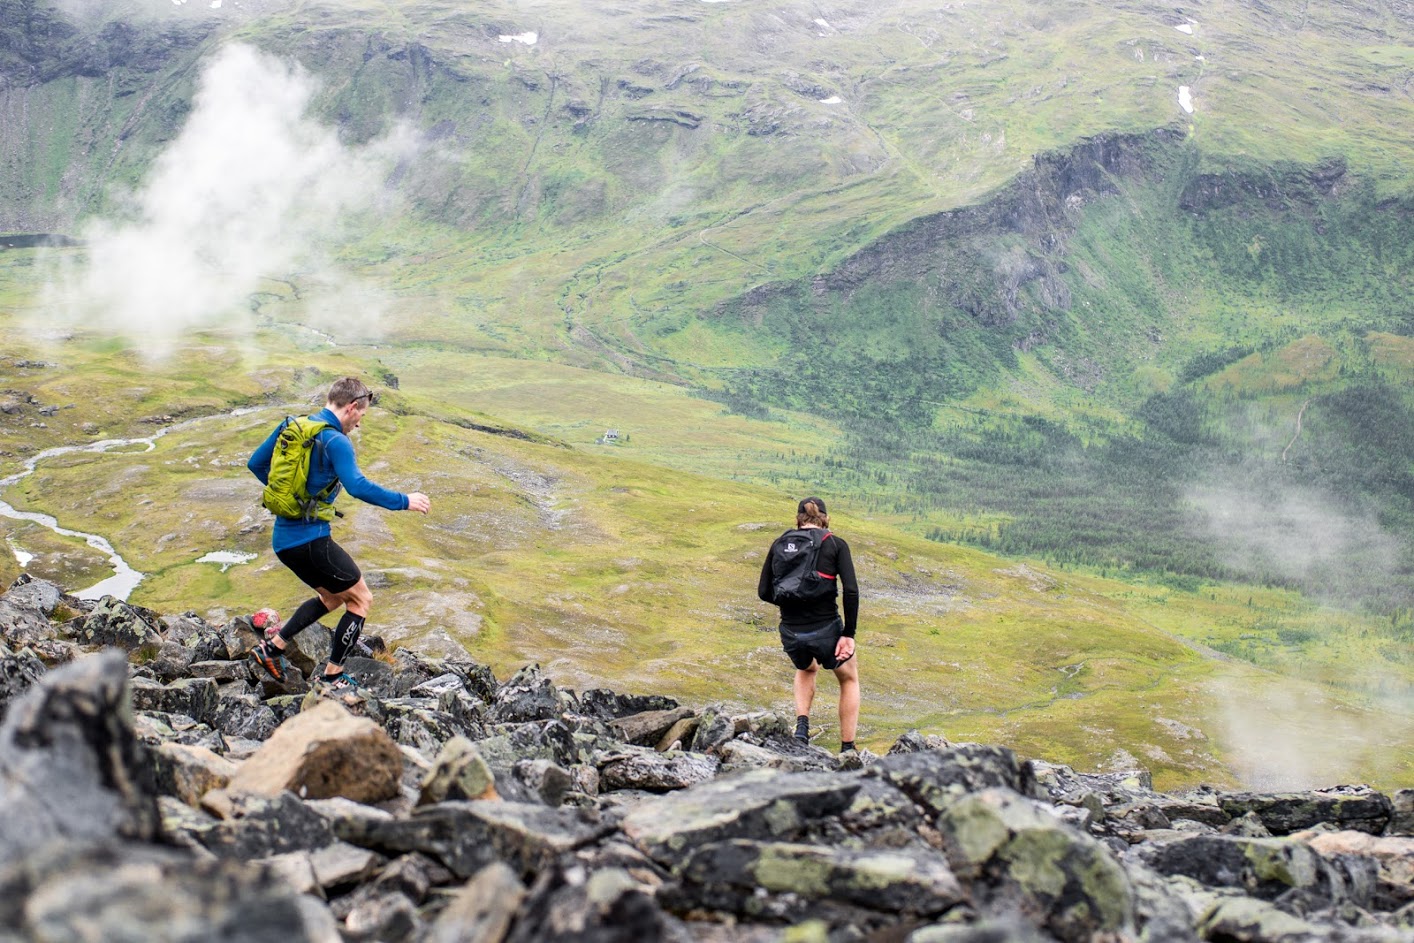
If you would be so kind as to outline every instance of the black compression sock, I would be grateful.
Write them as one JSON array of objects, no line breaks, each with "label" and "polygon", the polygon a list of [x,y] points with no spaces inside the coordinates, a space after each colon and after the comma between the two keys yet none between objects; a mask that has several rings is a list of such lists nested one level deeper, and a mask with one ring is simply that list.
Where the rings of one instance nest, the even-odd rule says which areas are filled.
[{"label": "black compression sock", "polygon": [[337,626],[333,634],[329,659],[330,664],[342,666],[347,656],[354,646],[361,632],[365,622],[364,617],[346,611]]},{"label": "black compression sock", "polygon": [[283,641],[288,644],[304,629],[313,624],[326,615],[328,611],[321,598],[316,596],[301,604],[278,633]]}]

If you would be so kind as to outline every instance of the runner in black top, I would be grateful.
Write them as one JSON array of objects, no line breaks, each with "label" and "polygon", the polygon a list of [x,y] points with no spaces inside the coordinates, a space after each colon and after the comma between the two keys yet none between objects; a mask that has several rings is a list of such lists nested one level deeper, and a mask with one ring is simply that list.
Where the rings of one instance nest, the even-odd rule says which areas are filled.
[{"label": "runner in black top", "polygon": [[[783,647],[796,668],[793,688],[797,717],[795,737],[808,743],[809,714],[816,688],[816,677],[820,666],[833,670],[840,685],[839,713],[840,717],[841,752],[854,750],[860,699],[855,640],[858,613],[859,591],[849,545],[837,535],[829,533],[820,545],[817,568],[822,575],[833,577],[843,601],[844,618],[839,615],[835,593],[812,603],[778,603],[781,611],[780,635]],[[797,529],[828,529],[829,522],[824,501],[811,497],[798,504]],[[776,604],[770,554],[768,552],[759,580],[758,595],[765,602]]]}]

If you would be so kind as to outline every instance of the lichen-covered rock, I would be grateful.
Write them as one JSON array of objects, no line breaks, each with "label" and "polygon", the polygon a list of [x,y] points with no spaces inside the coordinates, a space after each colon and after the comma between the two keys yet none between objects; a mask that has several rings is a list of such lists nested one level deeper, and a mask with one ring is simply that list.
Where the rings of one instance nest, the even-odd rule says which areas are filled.
[{"label": "lichen-covered rock", "polygon": [[465,738],[458,736],[449,740],[438,754],[423,783],[417,805],[428,805],[449,800],[476,800],[496,798],[495,777],[474,744]]},{"label": "lichen-covered rock", "polygon": [[617,693],[607,689],[590,689],[580,693],[579,698],[581,709],[584,713],[602,720],[610,720],[647,712],[675,711],[681,706],[673,698],[660,695],[626,695]]},{"label": "lichen-covered rock", "polygon": [[186,715],[201,723],[210,724],[214,719],[219,702],[217,682],[208,678],[183,678],[165,685],[136,678],[131,681],[131,695],[134,708],[138,710]]},{"label": "lichen-covered rock", "polygon": [[1237,888],[1254,897],[1270,901],[1293,890],[1307,892],[1332,903],[1352,902],[1358,905],[1368,904],[1368,890],[1349,880],[1347,874],[1329,864],[1306,843],[1288,838],[1250,838],[1222,835],[1196,835],[1182,840],[1138,846],[1135,851],[1136,858],[1161,874],[1185,876],[1213,888]]},{"label": "lichen-covered rock", "polygon": [[5,597],[0,597],[0,636],[8,645],[17,648],[56,638],[59,634],[58,630],[50,621],[45,613],[38,608],[10,599],[8,592]]},{"label": "lichen-covered rock", "polygon": [[241,943],[278,939],[284,943],[341,943],[333,920],[323,905],[286,887],[276,875],[240,862],[198,859],[186,852],[158,846],[67,845],[31,855],[0,873],[0,885],[7,890],[0,898],[0,934],[7,939],[145,941],[149,943],[189,943],[196,940],[218,940]]},{"label": "lichen-covered rock", "polygon": [[172,823],[185,831],[192,840],[220,858],[239,860],[262,858],[294,851],[314,851],[331,845],[334,840],[333,828],[327,819],[289,792],[266,796],[231,791],[229,788],[212,790],[202,796],[202,809],[216,813],[216,819],[197,820],[187,817]]},{"label": "lichen-covered rock", "polygon": [[269,796],[288,789],[305,798],[325,798],[339,796],[365,802],[376,802],[396,796],[402,771],[402,755],[386,731],[367,718],[356,717],[333,701],[323,701],[279,726],[257,753],[243,762],[230,783],[229,789]]},{"label": "lichen-covered rock", "polygon": [[1062,940],[1080,943],[1098,935],[1129,932],[1133,925],[1133,893],[1122,866],[1101,843],[1064,825],[1044,806],[1005,788],[990,788],[954,799],[936,821],[949,859],[959,877],[970,881],[984,908],[1001,913],[1015,907],[1035,917],[1037,923]]},{"label": "lichen-covered rock", "polygon": [[26,647],[14,652],[0,643],[0,721],[4,718],[10,703],[36,684],[44,674],[46,670],[45,664]]},{"label": "lichen-covered rock", "polygon": [[111,596],[104,596],[75,630],[74,637],[80,644],[91,647],[114,646],[130,652],[136,652],[145,649],[155,652],[161,645],[162,639],[155,626],[136,608]]},{"label": "lichen-covered rock", "polygon": [[705,904],[719,909],[725,901],[733,901],[735,913],[750,913],[750,901],[762,891],[778,894],[794,894],[805,900],[837,900],[865,908],[913,917],[938,915],[969,898],[941,853],[931,849],[873,849],[855,850],[803,844],[763,842],[736,839],[708,844],[696,850],[675,870],[687,887],[701,890]]},{"label": "lichen-covered rock", "polygon": [[541,673],[538,666],[532,665],[521,669],[495,693],[487,719],[493,723],[522,723],[558,719],[571,710],[571,704],[566,695]]},{"label": "lichen-covered rock", "polygon": [[624,833],[643,851],[661,862],[673,863],[689,850],[707,843],[735,838],[790,841],[812,821],[843,812],[860,788],[853,778],[838,774],[810,773],[777,773],[761,770],[704,783],[690,790],[669,794],[637,804],[621,823]]},{"label": "lichen-covered rock", "polygon": [[430,706],[436,703],[427,699],[400,698],[383,700],[385,715],[384,726],[396,742],[413,747],[430,755],[435,754],[448,741],[466,732],[453,716]]},{"label": "lichen-covered rock", "polygon": [[624,789],[637,789],[653,792],[667,792],[709,781],[715,777],[721,761],[714,756],[676,751],[665,753],[644,749],[635,751],[625,750],[600,766],[600,790],[605,791]]},{"label": "lichen-covered rock", "polygon": [[278,721],[274,711],[254,695],[241,694],[220,697],[212,715],[212,726],[227,736],[260,741],[266,740],[276,729]]},{"label": "lichen-covered rock", "polygon": [[1344,829],[1356,830],[1378,835],[1384,832],[1391,818],[1392,808],[1389,798],[1366,787],[1338,787],[1331,789],[1300,793],[1267,794],[1237,793],[1223,795],[1218,799],[1222,809],[1234,818],[1254,813],[1273,835],[1283,835],[1309,828],[1323,822]]},{"label": "lichen-covered rock", "polygon": [[64,596],[63,590],[53,583],[23,572],[0,597],[0,603],[36,611],[46,617],[52,614]]}]

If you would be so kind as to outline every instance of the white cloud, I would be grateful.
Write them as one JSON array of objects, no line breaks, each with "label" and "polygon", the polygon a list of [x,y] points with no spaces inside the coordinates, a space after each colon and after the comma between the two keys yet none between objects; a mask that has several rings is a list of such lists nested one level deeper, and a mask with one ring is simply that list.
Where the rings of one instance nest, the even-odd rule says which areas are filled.
[{"label": "white cloud", "polygon": [[83,234],[89,245],[84,263],[61,284],[59,302],[87,324],[146,341],[144,347],[159,355],[186,331],[212,326],[248,326],[248,299],[265,278],[314,272],[326,282],[348,281],[326,261],[326,247],[340,239],[357,216],[386,198],[383,182],[401,146],[394,137],[358,149],[343,146],[334,130],[306,114],[317,84],[304,70],[244,45],[231,45],[218,52],[205,69],[187,121],[175,140],[158,156],[142,186],[128,198],[123,218],[94,221]]}]

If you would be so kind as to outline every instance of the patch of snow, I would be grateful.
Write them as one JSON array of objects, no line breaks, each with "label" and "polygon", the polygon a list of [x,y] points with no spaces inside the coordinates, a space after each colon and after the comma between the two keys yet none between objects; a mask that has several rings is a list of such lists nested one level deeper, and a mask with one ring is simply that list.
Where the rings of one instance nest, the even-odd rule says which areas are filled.
[{"label": "patch of snow", "polygon": [[1195,61],[1199,61],[1202,62],[1206,61],[1204,56],[1200,54],[1194,56]]},{"label": "patch of snow", "polygon": [[197,559],[197,563],[221,563],[221,571],[224,572],[232,566],[247,563],[256,558],[258,554],[227,551],[213,551]]},{"label": "patch of snow", "polygon": [[1175,26],[1175,29],[1188,35],[1193,35],[1194,31],[1192,23]]},{"label": "patch of snow", "polygon": [[842,102],[842,98],[838,95],[819,100],[820,103],[825,104],[838,104]]},{"label": "patch of snow", "polygon": [[814,21],[815,23],[825,29],[831,29],[830,24],[822,18],[815,18]]},{"label": "patch of snow", "polygon": [[11,542],[10,548],[20,567],[23,568],[36,557],[35,555],[27,552],[12,543]]},{"label": "patch of snow", "polygon": [[503,43],[518,42],[527,45],[533,45],[537,43],[539,35],[535,32],[525,32],[525,33],[510,35],[501,35],[497,38]]},{"label": "patch of snow", "polygon": [[1180,86],[1178,90],[1178,102],[1181,108],[1187,113],[1191,114],[1194,110],[1190,87],[1186,86]]}]

